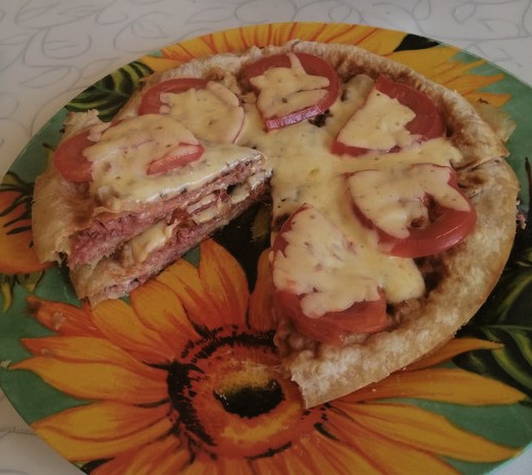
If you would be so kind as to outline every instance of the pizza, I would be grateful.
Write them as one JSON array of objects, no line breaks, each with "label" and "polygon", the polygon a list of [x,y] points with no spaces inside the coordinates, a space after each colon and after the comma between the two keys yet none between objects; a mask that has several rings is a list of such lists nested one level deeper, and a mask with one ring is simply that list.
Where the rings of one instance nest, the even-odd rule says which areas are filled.
[{"label": "pizza", "polygon": [[477,311],[495,284],[509,255],[515,231],[517,180],[504,158],[508,153],[503,143],[512,128],[506,118],[501,122],[485,104],[476,109],[460,95],[426,79],[407,67],[353,46],[292,41],[281,47],[253,48],[242,54],[224,54],[193,60],[173,70],[151,76],[111,122],[103,123],[95,111],[71,114],[65,124],[65,132],[46,171],[36,181],[32,219],[35,247],[40,260],[65,262],[78,297],[94,304],[104,299],[120,297],[155,274],[259,200],[272,201],[270,262],[272,274],[272,304],[279,323],[275,337],[286,373],[298,384],[307,408],[334,399],[387,376],[446,342]]}]

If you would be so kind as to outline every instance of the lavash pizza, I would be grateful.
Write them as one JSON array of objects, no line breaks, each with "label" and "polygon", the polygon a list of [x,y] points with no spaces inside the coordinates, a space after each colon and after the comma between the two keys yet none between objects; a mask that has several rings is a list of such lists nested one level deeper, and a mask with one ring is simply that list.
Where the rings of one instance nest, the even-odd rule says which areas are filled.
[{"label": "lavash pizza", "polygon": [[77,295],[94,303],[126,294],[259,200],[272,199],[270,266],[272,271],[273,305],[279,324],[275,337],[286,373],[298,384],[307,407],[339,397],[402,368],[447,341],[480,307],[497,281],[510,252],[515,230],[517,179],[505,161],[508,126],[489,125],[463,97],[397,63],[352,46],[293,41],[281,47],[253,48],[242,54],[225,54],[193,60],[179,68],[151,76],[110,123],[102,122],[95,111],[69,115],[64,134],[49,165],[36,182],[32,217],[35,248],[40,260],[66,262]]}]

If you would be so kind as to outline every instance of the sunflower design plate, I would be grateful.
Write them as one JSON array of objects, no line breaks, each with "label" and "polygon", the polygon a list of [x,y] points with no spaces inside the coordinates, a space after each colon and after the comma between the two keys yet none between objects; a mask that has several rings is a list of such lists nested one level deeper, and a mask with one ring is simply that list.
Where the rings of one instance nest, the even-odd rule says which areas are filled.
[{"label": "sunflower design plate", "polygon": [[[532,439],[532,382],[531,365],[532,230],[525,225],[530,193],[530,168],[525,154],[532,149],[532,123],[529,119],[532,90],[500,69],[456,48],[413,35],[366,26],[317,23],[286,23],[251,26],[210,34],[176,44],[136,60],[97,82],[60,110],[33,139],[13,165],[0,187],[0,384],[16,408],[42,438],[83,471],[92,475],[201,473],[216,474],[404,473],[484,473],[521,452]],[[354,44],[407,65],[473,101],[483,100],[508,112],[519,124],[509,143],[511,163],[521,179],[522,222],[510,260],[497,287],[474,319],[441,350],[376,384],[310,410],[303,410],[296,387],[275,371],[279,361],[272,341],[271,276],[267,257],[269,209],[259,204],[124,299],[104,302],[92,309],[77,301],[66,276],[59,267],[40,265],[33,252],[30,219],[33,183],[59,139],[61,125],[67,112],[97,108],[104,119],[109,121],[146,75],[178,66],[191,58],[270,44],[280,45],[293,38]]]}]

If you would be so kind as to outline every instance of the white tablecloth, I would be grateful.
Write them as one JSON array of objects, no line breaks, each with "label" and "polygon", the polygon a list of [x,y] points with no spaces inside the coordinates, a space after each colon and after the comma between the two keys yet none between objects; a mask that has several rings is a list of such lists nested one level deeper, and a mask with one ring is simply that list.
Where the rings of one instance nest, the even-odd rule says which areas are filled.
[{"label": "white tablecloth", "polygon": [[[532,85],[532,0],[321,0],[8,0],[0,0],[0,173],[3,174],[25,144],[47,119],[66,102],[100,77],[146,52],[188,37],[245,24],[284,21],[332,21],[367,24],[412,32],[442,40],[468,50],[506,69]],[[0,390],[0,475],[75,475],[80,473],[35,436],[14,410]],[[529,452],[498,472],[507,474],[532,473],[532,457]]]}]

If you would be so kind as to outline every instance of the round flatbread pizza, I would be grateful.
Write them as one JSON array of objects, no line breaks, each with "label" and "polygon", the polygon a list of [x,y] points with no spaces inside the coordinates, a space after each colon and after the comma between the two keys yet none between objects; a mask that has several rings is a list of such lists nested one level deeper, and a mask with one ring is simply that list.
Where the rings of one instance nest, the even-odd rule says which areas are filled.
[{"label": "round flatbread pizza", "polygon": [[497,127],[483,120],[486,104],[477,109],[457,93],[429,80],[407,67],[353,46],[296,41],[277,47],[253,48],[242,54],[222,54],[190,61],[176,69],[151,76],[110,122],[102,122],[95,111],[69,115],[62,138],[45,173],[36,181],[32,219],[36,253],[42,261],[63,261],[68,267],[77,296],[93,304],[128,293],[259,200],[271,200],[271,295],[278,326],[275,339],[283,361],[283,368],[299,386],[307,408],[328,401],[383,378],[445,343],[481,307],[501,273],[513,243],[518,185],[515,175],[505,161],[509,125]]}]

